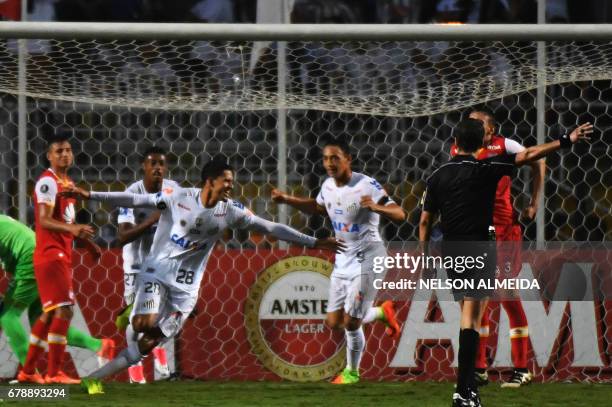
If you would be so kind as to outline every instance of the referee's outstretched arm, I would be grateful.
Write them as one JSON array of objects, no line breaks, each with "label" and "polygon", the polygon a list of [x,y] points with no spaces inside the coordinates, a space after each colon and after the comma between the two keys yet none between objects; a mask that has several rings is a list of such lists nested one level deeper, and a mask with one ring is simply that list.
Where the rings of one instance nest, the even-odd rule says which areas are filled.
[{"label": "referee's outstretched arm", "polygon": [[524,151],[516,154],[515,161],[516,165],[519,166],[534,162],[550,153],[563,148],[569,148],[574,144],[582,140],[590,140],[590,136],[593,132],[593,125],[588,122],[579,126],[573,131],[569,135],[565,135],[554,141],[526,148]]}]

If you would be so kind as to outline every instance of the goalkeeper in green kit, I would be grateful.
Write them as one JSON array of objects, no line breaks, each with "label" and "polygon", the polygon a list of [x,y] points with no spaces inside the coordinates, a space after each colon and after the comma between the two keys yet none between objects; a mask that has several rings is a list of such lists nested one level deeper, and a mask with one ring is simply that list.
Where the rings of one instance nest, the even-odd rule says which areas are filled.
[{"label": "goalkeeper in green kit", "polygon": [[[35,246],[35,234],[31,229],[8,216],[0,215],[0,260],[1,268],[12,277],[4,297],[0,302],[0,328],[6,335],[10,346],[22,366],[25,362],[29,344],[29,339],[20,321],[22,313],[27,310],[30,323],[34,322],[42,314],[42,308],[34,274],[32,259]],[[85,348],[97,353],[101,364],[112,358],[114,351],[114,342],[110,339],[97,339],[70,326],[67,335],[68,345]]]}]

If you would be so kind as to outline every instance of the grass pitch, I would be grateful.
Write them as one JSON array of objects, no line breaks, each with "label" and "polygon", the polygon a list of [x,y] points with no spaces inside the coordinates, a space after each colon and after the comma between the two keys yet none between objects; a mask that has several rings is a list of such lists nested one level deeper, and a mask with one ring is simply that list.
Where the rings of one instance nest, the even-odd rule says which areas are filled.
[{"label": "grass pitch", "polygon": [[[452,383],[408,383],[364,382],[350,386],[335,386],[325,383],[304,384],[284,382],[277,383],[265,382],[219,382],[180,381],[176,382],[160,382],[143,385],[133,385],[122,383],[106,383],[104,395],[90,396],[84,393],[79,386],[70,386],[70,399],[64,400],[35,402],[31,401],[0,401],[0,406],[12,405],[49,407],[53,405],[70,406],[104,407],[219,406],[301,406],[307,407],[320,406],[329,407],[352,406],[391,406],[450,407],[453,388]],[[612,405],[612,385],[578,384],[533,384],[520,389],[501,389],[498,384],[492,383],[482,389],[481,394],[485,407],[579,407],[600,407]]]}]

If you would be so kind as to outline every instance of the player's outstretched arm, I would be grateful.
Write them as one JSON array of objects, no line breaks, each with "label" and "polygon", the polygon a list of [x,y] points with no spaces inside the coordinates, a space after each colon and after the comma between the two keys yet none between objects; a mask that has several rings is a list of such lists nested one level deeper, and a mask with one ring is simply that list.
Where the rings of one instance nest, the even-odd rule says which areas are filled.
[{"label": "player's outstretched arm", "polygon": [[274,188],[271,193],[272,201],[278,204],[286,204],[291,206],[297,209],[302,212],[309,214],[313,214],[326,215],[326,211],[324,207],[318,204],[315,199],[293,196]]},{"label": "player's outstretched arm", "polygon": [[111,204],[112,206],[129,207],[139,207],[154,208],[158,207],[158,203],[156,199],[156,194],[135,194],[127,192],[105,192],[89,191],[76,187],[71,187],[60,193],[60,195],[84,199],[94,200]]},{"label": "player's outstretched arm", "polygon": [[545,156],[550,153],[558,150],[562,148],[569,148],[574,144],[583,140],[590,140],[590,136],[593,132],[593,125],[588,122],[579,126],[568,135],[564,135],[559,140],[530,147],[521,152],[516,154],[515,159],[516,166],[521,166],[535,161]]},{"label": "player's outstretched arm", "polygon": [[302,233],[286,225],[269,221],[254,215],[247,229],[273,236],[278,239],[308,247],[335,251],[339,252],[343,251],[346,247],[343,241],[331,238],[323,239],[317,239],[311,236]]}]

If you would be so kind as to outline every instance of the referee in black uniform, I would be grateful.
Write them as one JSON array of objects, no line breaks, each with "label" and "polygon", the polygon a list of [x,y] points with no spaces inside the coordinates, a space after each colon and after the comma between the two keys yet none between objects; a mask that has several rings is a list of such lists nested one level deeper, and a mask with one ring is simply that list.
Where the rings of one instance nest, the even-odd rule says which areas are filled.
[{"label": "referee in black uniform", "polygon": [[[531,147],[517,154],[493,157],[480,161],[475,158],[477,152],[483,145],[484,131],[482,120],[466,119],[458,124],[454,130],[455,141],[458,148],[457,155],[447,163],[439,167],[428,180],[419,227],[419,239],[425,250],[430,239],[431,227],[434,216],[440,214],[444,239],[442,247],[443,256],[482,256],[485,250],[488,254],[484,269],[474,267],[463,270],[446,270],[450,279],[471,279],[476,284],[483,279],[493,279],[495,274],[495,245],[488,243],[489,226],[493,226],[493,210],[496,188],[501,176],[512,175],[516,167],[533,162],[556,150],[567,149],[580,140],[588,139],[594,128],[590,123],[582,124],[569,135],[565,135],[555,141]],[[457,289],[454,293],[455,299],[460,301],[462,311],[461,315],[458,357],[458,375],[456,392],[453,396],[453,406],[476,407],[481,405],[474,381],[474,370],[479,338],[480,321],[486,308],[489,291],[485,290]]]}]

